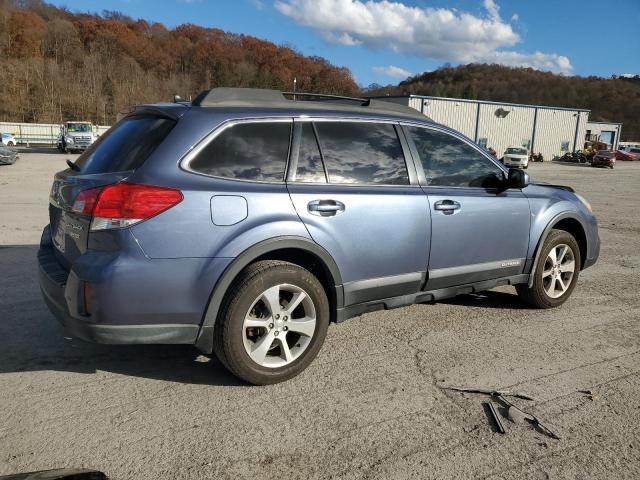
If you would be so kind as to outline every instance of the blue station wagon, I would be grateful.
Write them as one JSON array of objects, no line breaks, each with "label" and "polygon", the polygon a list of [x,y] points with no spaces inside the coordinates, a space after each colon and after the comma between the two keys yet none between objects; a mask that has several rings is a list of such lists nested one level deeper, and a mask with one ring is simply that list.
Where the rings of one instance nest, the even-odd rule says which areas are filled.
[{"label": "blue station wagon", "polygon": [[268,384],[289,379],[307,367],[321,349],[329,324],[372,311],[431,301],[512,284],[521,298],[539,308],[559,307],[571,295],[581,270],[595,263],[600,250],[597,224],[589,203],[568,187],[532,182],[523,170],[507,169],[466,137],[408,108],[384,100],[286,94],[271,90],[216,88],[202,93],[192,102],[135,106],[67,169],[55,175],[50,197],[50,224],[45,227],[38,255],[41,286],[46,303],[64,327],[67,334],[98,343],[193,344],[207,354],[214,353],[227,369],[251,384]]}]

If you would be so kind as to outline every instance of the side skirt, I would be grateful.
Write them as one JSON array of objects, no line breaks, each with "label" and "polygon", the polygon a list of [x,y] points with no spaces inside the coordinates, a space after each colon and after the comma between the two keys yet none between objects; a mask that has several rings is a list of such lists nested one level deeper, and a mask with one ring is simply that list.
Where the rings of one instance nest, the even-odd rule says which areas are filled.
[{"label": "side skirt", "polygon": [[529,274],[520,274],[516,275],[473,283],[439,289],[392,297],[360,303],[337,310],[337,322],[341,322],[353,317],[379,310],[388,310],[425,302],[433,302],[463,294],[473,293],[485,291],[501,285],[507,285],[526,284],[529,280]]}]

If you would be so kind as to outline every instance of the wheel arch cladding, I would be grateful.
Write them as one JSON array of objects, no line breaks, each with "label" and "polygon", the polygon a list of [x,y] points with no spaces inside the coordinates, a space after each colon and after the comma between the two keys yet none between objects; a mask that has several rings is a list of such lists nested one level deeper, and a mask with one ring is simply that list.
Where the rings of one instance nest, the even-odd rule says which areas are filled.
[{"label": "wheel arch cladding", "polygon": [[583,269],[587,255],[587,239],[585,230],[581,222],[575,218],[571,216],[560,219],[553,224],[552,229],[564,230],[569,233],[575,238],[580,250],[581,263],[580,268]]},{"label": "wheel arch cladding", "polygon": [[213,349],[213,338],[214,328],[219,315],[219,309],[229,288],[240,273],[249,265],[261,260],[282,260],[297,264],[309,270],[319,279],[326,291],[329,300],[331,312],[331,321],[335,321],[336,311],[343,305],[343,296],[341,275],[336,263],[328,252],[311,240],[301,237],[288,237],[277,237],[263,241],[249,248],[233,260],[214,285],[204,314],[196,345],[203,353],[211,353]]},{"label": "wheel arch cladding", "polygon": [[568,232],[575,238],[580,250],[581,263],[580,268],[582,270],[584,266],[588,250],[586,231],[578,215],[571,212],[566,212],[558,215],[549,221],[538,241],[531,269],[531,274],[529,282],[530,287],[533,283],[533,274],[541,252],[544,243],[550,232],[554,229],[562,230]]}]

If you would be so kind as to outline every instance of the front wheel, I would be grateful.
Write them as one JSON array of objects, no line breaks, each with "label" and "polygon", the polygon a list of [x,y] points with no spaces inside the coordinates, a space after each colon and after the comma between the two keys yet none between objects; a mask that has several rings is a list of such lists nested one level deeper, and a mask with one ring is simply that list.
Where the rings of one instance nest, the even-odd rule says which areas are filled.
[{"label": "front wheel", "polygon": [[527,284],[516,285],[516,291],[521,298],[528,303],[538,308],[552,308],[562,305],[569,297],[573,291],[578,279],[581,262],[579,247],[574,237],[566,231],[553,229],[542,246],[541,254],[533,271],[534,279],[533,284],[530,288]]},{"label": "front wheel", "polygon": [[292,378],[304,370],[317,355],[324,341],[330,318],[329,302],[323,286],[311,272],[297,265],[283,261],[267,260],[254,263],[245,269],[230,288],[221,308],[214,334],[214,351],[219,359],[234,375],[254,385],[265,385],[279,382]]}]

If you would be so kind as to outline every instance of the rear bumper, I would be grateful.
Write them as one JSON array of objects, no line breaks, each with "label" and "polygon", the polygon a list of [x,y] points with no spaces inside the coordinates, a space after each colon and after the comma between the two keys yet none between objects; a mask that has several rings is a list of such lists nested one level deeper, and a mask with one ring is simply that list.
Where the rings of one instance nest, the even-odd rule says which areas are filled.
[{"label": "rear bumper", "polygon": [[[140,287],[140,279],[113,273],[123,267],[117,264],[112,268],[108,265],[99,265],[97,270],[106,277],[100,284],[98,279],[86,275],[86,266],[78,265],[78,274],[73,266],[70,272],[65,270],[56,257],[47,226],[44,232],[38,253],[39,281],[43,297],[50,311],[63,326],[66,335],[97,343],[112,344],[195,344],[200,328],[200,322],[209,292],[203,296],[204,302],[192,302],[193,313],[188,307],[180,306],[178,312],[172,312],[164,307],[167,303],[177,305],[185,293],[170,283],[165,284],[148,282]],[[83,278],[96,281],[91,301],[95,314],[83,316],[81,309],[84,282]],[[158,274],[158,265],[148,262],[147,267]],[[130,281],[139,286],[135,291],[130,285]],[[121,306],[119,310],[109,308],[115,304]],[[152,319],[165,321],[161,323],[148,321]],[[131,263],[131,257],[127,257],[126,262]],[[154,303],[148,298],[157,298]],[[134,265],[136,269],[145,268]],[[151,275],[146,271],[144,277]]]}]

